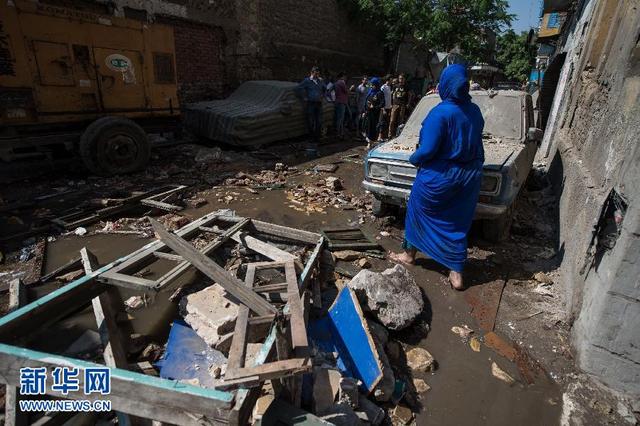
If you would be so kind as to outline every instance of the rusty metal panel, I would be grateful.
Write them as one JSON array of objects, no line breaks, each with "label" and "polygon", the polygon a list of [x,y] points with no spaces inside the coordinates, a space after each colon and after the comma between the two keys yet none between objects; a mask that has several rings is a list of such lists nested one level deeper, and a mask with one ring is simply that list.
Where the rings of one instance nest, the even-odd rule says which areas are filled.
[{"label": "rusty metal panel", "polygon": [[40,84],[46,86],[73,86],[75,85],[72,67],[72,60],[68,45],[64,43],[35,40],[33,42],[33,49],[37,66]]}]

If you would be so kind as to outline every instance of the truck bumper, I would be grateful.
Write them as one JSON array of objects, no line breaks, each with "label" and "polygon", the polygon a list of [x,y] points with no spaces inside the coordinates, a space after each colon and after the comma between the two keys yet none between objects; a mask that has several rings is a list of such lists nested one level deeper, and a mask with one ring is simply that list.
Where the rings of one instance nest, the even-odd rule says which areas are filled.
[{"label": "truck bumper", "polygon": [[[364,180],[363,183],[364,188],[371,193],[382,202],[389,204],[405,207],[407,203],[411,191],[408,189],[388,186]],[[483,203],[477,203],[474,219],[495,219],[507,212],[508,206]]]}]

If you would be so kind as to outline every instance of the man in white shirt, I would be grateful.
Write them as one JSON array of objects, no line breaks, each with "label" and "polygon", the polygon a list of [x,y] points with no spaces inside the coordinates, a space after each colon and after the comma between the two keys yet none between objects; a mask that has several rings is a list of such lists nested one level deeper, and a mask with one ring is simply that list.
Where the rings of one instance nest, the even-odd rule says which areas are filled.
[{"label": "man in white shirt", "polygon": [[384,107],[381,112],[380,123],[379,122],[380,132],[378,140],[381,141],[388,139],[389,120],[392,107],[392,77],[388,75],[384,77],[384,83],[381,88],[384,95],[385,103]]}]

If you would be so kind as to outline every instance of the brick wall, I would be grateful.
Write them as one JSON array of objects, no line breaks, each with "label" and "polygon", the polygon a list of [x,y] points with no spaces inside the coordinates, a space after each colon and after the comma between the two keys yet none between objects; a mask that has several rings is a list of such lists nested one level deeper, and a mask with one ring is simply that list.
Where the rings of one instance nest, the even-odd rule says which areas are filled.
[{"label": "brick wall", "polygon": [[176,66],[178,82],[178,92],[181,104],[208,100],[223,97],[227,83],[224,55],[225,35],[221,27],[210,26],[182,20],[164,18],[161,22],[173,25],[176,55]]}]

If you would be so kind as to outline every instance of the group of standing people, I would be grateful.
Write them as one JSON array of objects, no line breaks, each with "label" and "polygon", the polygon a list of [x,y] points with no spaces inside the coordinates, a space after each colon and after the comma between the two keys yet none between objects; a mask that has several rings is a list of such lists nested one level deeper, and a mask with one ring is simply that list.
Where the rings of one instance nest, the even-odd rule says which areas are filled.
[{"label": "group of standing people", "polygon": [[[363,135],[368,143],[383,142],[396,136],[399,126],[405,122],[414,96],[406,85],[406,77],[402,74],[395,78],[389,75],[382,80],[376,77],[370,79],[366,76],[362,77],[360,84],[347,87],[347,77],[345,72],[339,73],[335,79],[331,78],[326,82],[321,78],[319,68],[314,66],[311,70],[310,75],[299,84],[296,91],[298,95],[305,103],[306,122],[314,144],[316,146],[321,134],[322,120],[322,101],[333,103],[335,107],[334,120],[334,128],[338,137],[344,139],[347,133],[347,128],[352,128],[356,130],[358,135]],[[351,92],[355,95],[354,105],[349,102]]]},{"label": "group of standing people", "polygon": [[356,88],[356,102],[358,106],[358,113],[365,125],[364,132],[369,143],[378,142],[383,142],[396,136],[399,126],[404,123],[407,117],[414,95],[406,85],[406,77],[402,73],[396,78],[388,75],[381,81],[377,76],[369,80],[364,76],[361,84]]}]

